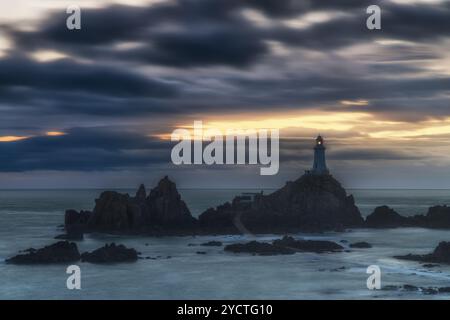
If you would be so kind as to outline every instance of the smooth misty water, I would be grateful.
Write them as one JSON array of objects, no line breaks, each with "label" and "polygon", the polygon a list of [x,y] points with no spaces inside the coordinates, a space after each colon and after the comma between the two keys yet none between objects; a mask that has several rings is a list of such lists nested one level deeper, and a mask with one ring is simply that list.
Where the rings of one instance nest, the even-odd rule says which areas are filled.
[{"label": "smooth misty water", "polygon": [[[349,252],[326,254],[299,253],[294,255],[265,257],[224,253],[222,247],[209,247],[187,246],[191,243],[198,244],[214,239],[222,241],[226,244],[251,240],[250,236],[166,237],[159,238],[141,237],[125,237],[101,235],[88,235],[78,245],[81,252],[98,248],[108,242],[122,243],[142,252],[142,256],[163,257],[157,260],[142,260],[129,264],[99,265],[80,263],[82,274],[82,291],[71,291],[66,288],[65,265],[39,266],[22,266],[6,265],[3,260],[15,254],[20,250],[32,247],[38,248],[55,242],[54,236],[62,232],[56,227],[63,223],[64,210],[68,208],[91,209],[100,190],[45,190],[41,191],[0,191],[0,299],[230,299],[343,299],[394,298],[433,299],[450,298],[450,295],[431,296],[414,293],[379,291],[369,291],[366,287],[366,267],[375,263],[382,268],[382,285],[450,286],[450,267],[442,266],[427,270],[418,263],[395,260],[392,255],[429,252],[441,241],[450,239],[450,231],[418,229],[359,230],[343,233],[328,233],[320,235],[300,234],[296,236],[311,239],[349,240],[349,242],[366,241],[374,245],[372,249],[353,249]],[[375,206],[388,204],[404,215],[425,213],[429,206],[439,204],[450,204],[450,190],[351,190],[364,216],[370,213]],[[181,190],[182,197],[186,200],[193,214],[197,215],[207,208],[229,200],[244,190]],[[268,235],[259,237],[258,240],[270,240],[278,237]],[[196,251],[206,251],[207,255],[197,255]]]}]

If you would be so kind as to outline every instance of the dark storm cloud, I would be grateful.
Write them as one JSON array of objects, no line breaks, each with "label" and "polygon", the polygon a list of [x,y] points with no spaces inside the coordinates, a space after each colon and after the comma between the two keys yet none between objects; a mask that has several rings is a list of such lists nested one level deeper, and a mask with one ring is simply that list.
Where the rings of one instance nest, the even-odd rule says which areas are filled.
[{"label": "dark storm cloud", "polygon": [[100,128],[75,128],[67,131],[67,135],[57,136],[38,136],[19,141],[6,143],[0,143],[0,172],[15,172],[35,170],[55,170],[70,171],[74,170],[93,171],[102,171],[145,166],[161,163],[167,163],[170,159],[170,147],[168,143],[138,133]]},{"label": "dark storm cloud", "polygon": [[[154,5],[149,7],[114,6],[100,9],[83,9],[83,26],[81,30],[74,32],[64,27],[67,16],[63,11],[55,13],[45,19],[36,31],[20,31],[10,28],[10,34],[19,47],[31,49],[42,48],[56,49],[88,57],[107,56],[113,59],[137,60],[142,62],[182,67],[217,65],[246,66],[253,64],[263,55],[267,53],[266,40],[275,40],[294,46],[319,49],[329,49],[341,47],[381,37],[391,37],[397,39],[429,41],[450,35],[450,5],[445,3],[438,6],[422,5],[400,5],[382,1],[374,2],[381,5],[383,29],[379,31],[370,31],[365,26],[366,16],[365,9],[374,1],[301,1],[249,0],[245,1],[229,0],[202,1],[181,0],[174,3]],[[255,25],[239,14],[245,8],[258,9],[275,20],[319,10],[342,12],[346,14],[322,23],[315,24],[309,28],[298,29],[276,24],[270,27],[262,27]],[[131,41],[141,43],[142,47],[136,49],[118,50],[107,46],[115,43]]]},{"label": "dark storm cloud", "polygon": [[[0,109],[4,112],[0,121],[1,135],[41,132],[59,125],[61,119],[92,125],[125,122],[131,118],[149,120],[156,124],[162,117],[229,113],[245,111],[270,112],[299,109],[372,112],[391,119],[418,120],[449,115],[448,100],[450,77],[432,74],[416,61],[425,59],[429,64],[442,57],[441,52],[432,49],[444,38],[450,36],[450,3],[401,5],[383,1],[277,0],[179,0],[145,7],[119,6],[82,10],[82,30],[70,32],[65,26],[67,15],[64,11],[53,12],[41,19],[34,31],[24,31],[13,25],[1,25],[11,39],[13,48],[0,57]],[[135,132],[87,128],[66,130],[68,135],[56,137],[34,137],[25,140],[0,144],[0,171],[55,170],[108,170],[129,167],[140,167],[169,160],[168,144]],[[380,149],[361,149],[349,150],[329,151],[330,160],[409,160],[420,156]],[[332,19],[303,28],[290,27],[281,20],[321,10],[340,13]],[[282,142],[282,161],[311,161],[311,147],[309,141],[294,148]],[[367,6],[379,3],[382,9],[382,31],[370,31],[365,27]],[[36,50],[54,50],[68,54],[68,59],[50,62],[39,62],[27,56]],[[263,13],[272,24],[268,26],[256,23],[241,13],[243,9],[253,9]],[[351,45],[371,43],[373,51],[357,61],[353,61]],[[395,44],[383,46],[370,42],[382,38],[413,41],[413,45],[406,46]],[[291,55],[276,57],[268,41],[280,42]],[[341,106],[339,100],[370,100],[367,106]],[[340,49],[350,49],[342,58],[336,52]],[[81,63],[77,58],[85,59],[90,63]]]},{"label": "dark storm cloud", "polygon": [[129,96],[166,97],[175,95],[176,91],[173,87],[160,81],[149,79],[143,76],[112,67],[82,64],[67,60],[63,60],[52,62],[40,63],[24,58],[14,58],[10,57],[5,59],[0,59],[0,88],[9,88],[22,87],[33,88],[37,90],[74,91],[80,91],[102,95],[115,96]]},{"label": "dark storm cloud", "polygon": [[[415,151],[413,152],[405,150],[393,150],[392,148],[372,147],[371,148],[360,146],[350,146],[344,141],[335,140],[328,143],[333,147],[327,148],[327,160],[346,161],[369,161],[373,163],[377,161],[386,161],[397,160],[401,161],[414,160],[430,160],[430,155]],[[283,163],[297,163],[301,162],[306,163],[310,163],[313,159],[313,153],[314,141],[311,139],[281,139],[280,144],[280,161]]]}]

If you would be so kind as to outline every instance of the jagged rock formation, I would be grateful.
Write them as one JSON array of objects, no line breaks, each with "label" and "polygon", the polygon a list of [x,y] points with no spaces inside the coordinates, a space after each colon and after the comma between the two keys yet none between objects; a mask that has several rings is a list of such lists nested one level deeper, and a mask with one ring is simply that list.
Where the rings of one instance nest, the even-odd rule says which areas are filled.
[{"label": "jagged rock formation", "polygon": [[440,242],[439,244],[432,253],[423,255],[410,254],[402,256],[395,256],[395,258],[405,260],[409,260],[422,262],[435,263],[441,263],[450,264],[450,242]]},{"label": "jagged rock formation", "polygon": [[199,216],[199,224],[203,229],[212,230],[218,233],[235,233],[245,231],[256,233],[276,233],[293,232],[301,230],[310,231],[342,230],[346,228],[362,226],[363,220],[352,196],[348,196],[345,190],[338,181],[328,174],[320,175],[305,174],[296,181],[287,183],[284,187],[269,195],[257,195],[252,202],[241,203],[239,197],[234,199],[232,203],[227,203],[214,209],[209,209]]},{"label": "jagged rock formation", "polygon": [[231,203],[227,203],[214,209],[209,209],[200,215],[199,220],[192,217],[185,203],[178,192],[175,184],[166,177],[159,182],[156,188],[152,189],[147,197],[145,188],[142,184],[134,197],[112,191],[104,191],[99,198],[92,213],[85,211],[78,213],[72,209],[66,212],[66,230],[77,229],[83,227],[85,231],[90,231],[130,233],[140,233],[145,232],[164,235],[171,234],[191,234],[195,233],[210,234],[220,233],[224,234],[253,233],[281,233],[301,231],[313,231],[340,230],[350,227],[357,227],[363,225],[363,220],[352,196],[348,196],[344,188],[330,174],[318,175],[306,174],[294,182],[289,182],[284,187],[269,195],[258,194],[252,201],[242,202],[240,197],[236,197]]},{"label": "jagged rock formation", "polygon": [[46,264],[69,263],[79,261],[80,255],[76,244],[65,241],[61,241],[54,244],[45,247],[40,249],[36,249],[32,248],[26,250],[22,253],[11,258],[6,260],[6,263],[15,264]]},{"label": "jagged rock formation", "polygon": [[371,228],[386,228],[409,227],[435,228],[438,229],[450,229],[450,207],[444,206],[438,206],[430,207],[426,215],[417,215],[409,217],[402,216],[392,209],[386,206],[376,207],[373,213],[366,217],[365,226]]},{"label": "jagged rock formation", "polygon": [[113,191],[106,191],[102,193],[96,203],[92,213],[82,212],[77,215],[77,211],[71,210],[66,211],[66,222],[65,226],[66,230],[72,229],[76,226],[82,226],[85,231],[116,232],[124,233],[147,232],[167,234],[165,233],[191,232],[195,229],[197,220],[192,217],[188,208],[178,192],[175,184],[166,175],[158,184],[155,188],[151,190],[148,196],[143,185],[140,186],[134,197]]},{"label": "jagged rock formation", "polygon": [[109,245],[107,243],[105,246],[90,252],[82,253],[81,258],[82,262],[99,263],[108,263],[129,262],[133,262],[137,261],[138,257],[138,252],[134,249],[125,247],[124,245],[117,245],[113,243]]},{"label": "jagged rock formation", "polygon": [[387,206],[381,206],[376,208],[375,208],[374,212],[367,217],[365,223],[366,226],[372,228],[393,228],[403,226],[408,226],[408,219],[400,215],[395,211]]}]

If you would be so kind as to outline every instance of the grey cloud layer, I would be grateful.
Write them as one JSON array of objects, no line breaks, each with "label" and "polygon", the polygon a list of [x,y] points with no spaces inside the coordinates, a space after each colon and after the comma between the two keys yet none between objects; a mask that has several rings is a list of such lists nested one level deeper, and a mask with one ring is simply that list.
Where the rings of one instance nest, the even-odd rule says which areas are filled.
[{"label": "grey cloud layer", "polygon": [[[392,119],[422,120],[431,117],[449,117],[450,77],[429,73],[422,62],[438,63],[449,49],[450,27],[450,3],[401,5],[386,1],[376,1],[382,8],[382,31],[371,31],[365,29],[365,8],[375,1],[224,0],[178,0],[146,7],[118,6],[82,10],[82,31],[68,31],[65,27],[66,12],[52,12],[41,19],[34,31],[24,31],[15,25],[0,25],[13,42],[13,48],[0,58],[0,108],[4,115],[0,121],[0,134],[27,132],[55,127],[70,120],[73,126],[110,125],[112,131],[62,128],[70,134],[59,137],[41,137],[0,145],[3,162],[1,171],[22,171],[39,169],[86,170],[140,166],[163,161],[161,154],[167,155],[167,148],[152,140],[146,145],[148,130],[125,133],[126,142],[119,146],[114,145],[120,138],[118,123],[134,119],[157,124],[162,117],[182,118],[183,116],[208,113],[213,114],[307,109],[358,111],[358,106],[342,108],[340,100],[363,99],[371,100],[364,110]],[[283,21],[319,11],[341,13],[331,19],[301,29],[287,26]],[[382,151],[361,151],[344,151],[334,156],[361,159],[383,159],[382,152],[386,158],[403,159],[408,155]],[[33,59],[27,54],[38,50],[55,50],[69,55],[67,59],[44,63]],[[270,25],[258,24],[242,14],[244,9],[251,9],[263,14]],[[394,44],[381,46],[373,41],[380,39],[408,40],[414,44]],[[370,49],[363,60],[353,46],[368,44]],[[287,54],[277,55],[270,45],[274,42],[283,46]],[[82,149],[91,149],[90,154]]]}]

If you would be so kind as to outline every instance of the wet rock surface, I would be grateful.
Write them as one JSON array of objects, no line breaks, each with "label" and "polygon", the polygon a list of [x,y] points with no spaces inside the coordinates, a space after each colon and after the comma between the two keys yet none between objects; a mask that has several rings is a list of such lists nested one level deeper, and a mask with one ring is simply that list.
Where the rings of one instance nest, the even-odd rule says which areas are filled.
[{"label": "wet rock surface", "polygon": [[248,253],[260,255],[280,255],[293,254],[299,252],[312,252],[316,253],[337,252],[342,251],[343,247],[334,242],[328,241],[304,240],[296,240],[290,236],[286,236],[281,239],[275,240],[271,243],[252,241],[247,243],[243,243],[228,245],[223,250],[238,253]]},{"label": "wet rock surface", "polygon": [[11,258],[6,260],[6,263],[13,264],[50,264],[67,263],[76,262],[80,260],[80,254],[76,244],[66,241],[61,241],[40,249],[36,249],[32,248],[22,251],[22,253],[15,256]]},{"label": "wet rock surface", "polygon": [[288,255],[293,254],[297,251],[288,248],[276,246],[272,244],[268,243],[264,243],[255,241],[252,241],[244,244],[238,243],[240,244],[233,244],[225,246],[224,250],[235,253],[248,253],[252,254],[265,256],[266,255]]},{"label": "wet rock surface", "polygon": [[214,246],[219,247],[223,245],[222,242],[218,241],[208,241],[210,242],[202,243],[201,246]]},{"label": "wet rock surface", "polygon": [[289,248],[299,252],[313,252],[317,253],[332,252],[338,252],[344,249],[341,245],[331,241],[315,240],[297,240],[292,237],[288,236],[284,236],[281,240],[277,240],[273,241],[273,245]]},{"label": "wet rock surface", "polygon": [[391,208],[385,206],[377,207],[372,214],[367,217],[365,223],[365,227],[372,228],[387,228],[410,227],[416,227],[436,229],[450,229],[450,207],[443,205],[445,206],[436,206],[430,207],[425,215],[418,215],[407,217],[401,215]]},{"label": "wet rock surface", "polygon": [[372,248],[372,245],[366,242],[355,242],[357,243],[352,243],[348,246],[351,248]]},{"label": "wet rock surface", "polygon": [[382,288],[382,290],[387,291],[394,291],[413,292],[429,295],[439,294],[450,293],[450,287],[420,287],[412,285],[406,284],[404,285],[389,285]]},{"label": "wet rock surface", "polygon": [[115,243],[111,243],[104,246],[91,252],[82,253],[81,258],[82,262],[99,263],[99,264],[104,263],[133,262],[138,261],[138,252],[134,249],[125,247],[124,245],[116,245]]},{"label": "wet rock surface", "polygon": [[395,258],[404,260],[408,260],[421,262],[432,263],[437,263],[450,264],[450,242],[440,242],[433,252],[425,255],[410,254],[399,256],[395,256]]}]

